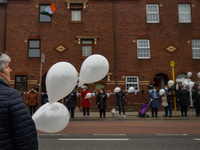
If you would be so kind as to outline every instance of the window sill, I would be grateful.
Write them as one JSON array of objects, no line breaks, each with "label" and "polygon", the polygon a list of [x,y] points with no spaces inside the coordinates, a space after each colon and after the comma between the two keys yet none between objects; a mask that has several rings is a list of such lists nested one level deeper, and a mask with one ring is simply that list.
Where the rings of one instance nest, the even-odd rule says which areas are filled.
[{"label": "window sill", "polygon": [[84,22],[80,21],[70,21],[71,24],[82,24]]}]

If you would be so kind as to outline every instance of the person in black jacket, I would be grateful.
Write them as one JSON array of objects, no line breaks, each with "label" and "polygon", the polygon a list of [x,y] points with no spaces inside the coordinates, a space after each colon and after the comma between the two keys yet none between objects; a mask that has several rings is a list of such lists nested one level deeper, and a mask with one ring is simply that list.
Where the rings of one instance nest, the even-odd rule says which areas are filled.
[{"label": "person in black jacket", "polygon": [[9,66],[9,64],[11,60],[9,56],[5,54],[0,54],[0,111],[0,149],[13,150],[38,150],[37,132],[36,129],[35,124],[30,115],[22,98],[18,91],[12,88],[8,85],[8,82],[10,82],[10,74],[12,71]]},{"label": "person in black jacket", "polygon": [[76,86],[75,88],[70,94],[65,97],[66,102],[66,106],[68,109],[70,113],[71,111],[71,118],[74,118],[74,111],[76,103],[77,94],[76,90]]},{"label": "person in black jacket", "polygon": [[182,85],[181,84],[181,89],[178,93],[179,100],[181,108],[181,113],[182,117],[184,117],[184,113],[185,113],[185,117],[189,117],[187,115],[187,111],[188,107],[190,104],[190,95],[189,91],[185,90],[184,86]]},{"label": "person in black jacket", "polygon": [[[168,105],[169,113],[169,117],[172,117],[172,107],[174,96],[173,91],[171,86],[170,88],[166,90],[166,94]],[[168,113],[167,112],[167,114],[168,114]]]},{"label": "person in black jacket", "polygon": [[196,112],[196,116],[199,117],[200,115],[200,85],[197,89],[197,91],[193,97],[194,101],[195,110]]},{"label": "person in black jacket", "polygon": [[121,117],[121,107],[123,111],[123,116],[125,119],[125,107],[124,109],[125,104],[125,100],[126,96],[125,91],[124,93],[122,86],[120,92],[116,93],[116,100],[117,104],[119,107],[119,117]]},{"label": "person in black jacket", "polygon": [[106,106],[107,99],[107,95],[102,87],[96,98],[96,103],[98,106],[100,114],[100,118],[102,118],[102,112],[103,114],[104,119],[106,115],[106,110],[107,104]]}]

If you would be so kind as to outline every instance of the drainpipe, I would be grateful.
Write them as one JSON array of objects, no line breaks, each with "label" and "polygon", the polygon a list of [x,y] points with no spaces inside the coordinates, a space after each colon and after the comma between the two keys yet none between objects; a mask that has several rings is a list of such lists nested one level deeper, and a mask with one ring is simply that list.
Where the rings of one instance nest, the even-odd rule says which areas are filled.
[{"label": "drainpipe", "polygon": [[5,2],[5,16],[4,29],[4,53],[6,53],[6,32],[7,18],[7,4]]},{"label": "drainpipe", "polygon": [[117,88],[118,83],[117,74],[117,56],[116,41],[116,13],[115,4],[115,0],[113,0],[113,22],[114,36],[114,57],[115,71],[115,81],[116,81],[115,85]]}]

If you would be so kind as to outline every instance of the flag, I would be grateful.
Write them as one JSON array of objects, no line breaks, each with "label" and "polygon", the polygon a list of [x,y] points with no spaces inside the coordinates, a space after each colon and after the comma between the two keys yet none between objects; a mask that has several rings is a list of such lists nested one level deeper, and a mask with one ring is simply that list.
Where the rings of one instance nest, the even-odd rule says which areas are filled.
[{"label": "flag", "polygon": [[55,5],[52,3],[51,5],[44,9],[41,13],[42,14],[50,15],[54,13],[56,9],[55,10]]}]

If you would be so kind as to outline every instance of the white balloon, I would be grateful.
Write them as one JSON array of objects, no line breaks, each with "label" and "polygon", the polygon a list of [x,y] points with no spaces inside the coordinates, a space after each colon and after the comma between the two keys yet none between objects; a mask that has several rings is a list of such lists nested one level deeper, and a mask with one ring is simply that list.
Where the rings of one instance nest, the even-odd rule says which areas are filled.
[{"label": "white balloon", "polygon": [[189,84],[190,87],[193,87],[194,86],[194,82],[192,81],[190,81]]},{"label": "white balloon", "polygon": [[159,94],[161,95],[165,94],[165,90],[164,89],[160,89]]},{"label": "white balloon", "polygon": [[76,85],[78,77],[78,75],[76,69],[75,70],[74,66],[67,62],[61,62],[54,64],[49,70],[46,77],[46,86],[49,99],[50,102],[55,102],[61,99],[66,96],[73,90]]},{"label": "white balloon", "polygon": [[92,94],[91,93],[87,93],[85,99],[88,99],[92,97]]},{"label": "white balloon", "polygon": [[87,59],[86,58],[81,67],[80,74],[80,83],[91,83],[96,82],[104,78],[107,74],[109,70],[109,64],[107,60],[104,56],[97,54],[89,56]]},{"label": "white balloon", "polygon": [[186,86],[188,86],[189,82],[188,81],[184,81],[183,84]]},{"label": "white balloon", "polygon": [[198,72],[197,75],[198,78],[200,78],[200,72]]},{"label": "white balloon", "polygon": [[117,86],[114,90],[114,93],[116,93],[120,92],[120,88],[118,87]]},{"label": "white balloon", "polygon": [[129,87],[128,93],[133,93],[135,91],[134,88],[135,87]]},{"label": "white balloon", "polygon": [[192,76],[192,72],[188,72],[187,75],[189,78]]},{"label": "white balloon", "polygon": [[43,132],[50,133],[54,133],[58,132],[62,130],[68,125],[69,121],[69,112],[67,108],[62,104],[58,102],[54,102],[56,103],[47,103],[42,106],[34,113],[32,117],[36,125],[36,128],[41,131]]},{"label": "white balloon", "polygon": [[169,88],[173,86],[174,84],[173,80],[169,80],[168,83]]}]

